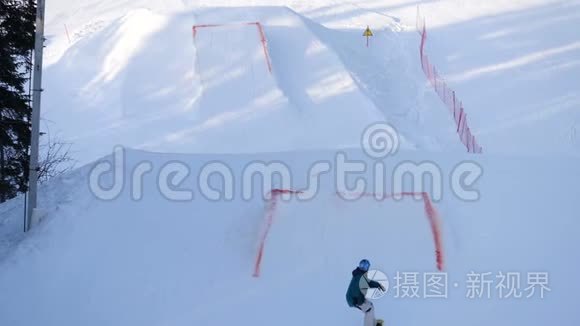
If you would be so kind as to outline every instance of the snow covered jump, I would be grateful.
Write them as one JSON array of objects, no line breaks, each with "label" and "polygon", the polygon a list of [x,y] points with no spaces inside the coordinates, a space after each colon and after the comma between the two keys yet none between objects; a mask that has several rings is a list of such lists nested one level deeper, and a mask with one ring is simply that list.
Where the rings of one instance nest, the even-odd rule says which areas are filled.
[{"label": "snow covered jump", "polygon": [[[580,149],[576,130],[580,130],[580,77],[577,1],[451,1],[263,1],[227,0],[176,1],[47,0],[40,132],[45,149],[55,137],[67,143],[76,167],[39,185],[38,218],[30,232],[22,232],[24,193],[0,203],[0,326],[133,325],[145,326],[240,325],[426,326],[431,325],[580,325],[576,302],[580,287],[574,280],[580,272],[578,202],[580,178]],[[0,192],[13,186],[10,170],[25,164],[29,149],[21,147],[24,159],[13,161],[16,137],[10,101],[0,99]],[[13,19],[0,11],[1,51],[14,51],[6,40]],[[9,83],[1,70],[0,89]],[[23,116],[24,134],[30,122]]]}]

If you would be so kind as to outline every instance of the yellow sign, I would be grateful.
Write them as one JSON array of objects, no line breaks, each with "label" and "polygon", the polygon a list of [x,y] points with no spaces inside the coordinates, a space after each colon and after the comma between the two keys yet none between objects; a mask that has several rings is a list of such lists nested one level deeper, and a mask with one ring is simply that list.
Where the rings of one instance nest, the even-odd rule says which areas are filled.
[{"label": "yellow sign", "polygon": [[365,31],[364,30],[363,36],[369,37],[374,35],[373,34],[368,25]]}]

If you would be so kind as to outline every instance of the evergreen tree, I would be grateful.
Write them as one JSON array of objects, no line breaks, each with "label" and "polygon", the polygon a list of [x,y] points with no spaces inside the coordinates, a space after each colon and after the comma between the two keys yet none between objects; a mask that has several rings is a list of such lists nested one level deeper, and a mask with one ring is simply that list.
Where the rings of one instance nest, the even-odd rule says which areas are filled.
[{"label": "evergreen tree", "polygon": [[19,192],[23,192],[27,190],[30,138],[30,119],[31,115],[30,96],[27,87],[30,83],[30,73],[32,69],[32,54],[34,43],[36,4],[31,0],[0,0],[0,202],[13,197]]}]

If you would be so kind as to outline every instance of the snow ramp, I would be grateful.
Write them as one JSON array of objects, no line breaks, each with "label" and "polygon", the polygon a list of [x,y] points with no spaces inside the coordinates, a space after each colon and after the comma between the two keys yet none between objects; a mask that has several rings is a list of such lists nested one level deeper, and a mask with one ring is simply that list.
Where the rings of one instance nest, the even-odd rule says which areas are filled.
[{"label": "snow ramp", "polygon": [[[285,8],[264,8],[249,11],[235,9],[203,11],[196,16],[196,24],[192,27],[196,53],[195,68],[201,84],[202,95],[199,101],[199,119],[204,122],[206,136],[200,146],[229,152],[335,148],[359,146],[361,132],[374,122],[384,120],[384,116],[360,90],[335,53],[317,39],[298,15]],[[239,146],[239,136],[244,134],[245,146]],[[219,130],[210,128],[218,125],[223,126]]]},{"label": "snow ramp", "polygon": [[[285,8],[223,8],[201,10],[179,14],[163,15],[144,9],[133,11],[74,42],[61,59],[46,69],[46,83],[53,86],[47,89],[45,98],[47,119],[59,121],[57,132],[81,148],[75,153],[82,164],[109,154],[115,145],[160,152],[181,153],[244,153],[312,149],[331,149],[358,146],[364,129],[375,122],[384,121],[385,117],[360,89],[333,49],[321,42],[299,15]],[[402,147],[408,145],[402,135]]]},{"label": "snow ramp", "polygon": [[[343,326],[361,324],[362,314],[347,307],[344,297],[351,271],[362,257],[370,259],[373,267],[387,274],[391,284],[387,295],[374,301],[378,315],[391,324],[425,325],[434,320],[438,324],[451,324],[458,319],[467,323],[477,316],[476,325],[546,324],[557,310],[567,325],[577,325],[573,298],[579,287],[568,281],[578,274],[576,228],[575,197],[577,161],[564,165],[555,160],[568,191],[554,192],[552,187],[541,187],[555,180],[549,172],[528,176],[544,167],[545,161],[532,162],[529,171],[522,171],[522,160],[491,162],[485,167],[489,179],[502,181],[506,190],[500,191],[487,179],[481,186],[482,200],[471,204],[449,196],[431,207],[439,212],[445,272],[449,272],[448,298],[426,298],[423,292],[426,273],[437,273],[437,245],[424,199],[405,196],[399,200],[373,198],[375,193],[353,201],[338,197],[334,170],[322,175],[313,189],[308,176],[312,162],[331,161],[336,153],[314,151],[261,154],[220,155],[163,154],[130,150],[113,166],[124,167],[122,176],[106,172],[98,179],[105,190],[116,184],[124,185],[112,200],[99,199],[90,189],[92,166],[113,160],[109,157],[62,177],[42,188],[42,206],[49,216],[0,262],[0,324],[17,326],[104,325],[270,325],[274,319],[280,326],[333,324]],[[465,276],[470,272],[512,271],[549,271],[553,278],[545,300],[523,298],[515,303],[496,298],[469,299]],[[288,189],[275,177],[269,185],[256,178],[251,181],[243,175],[248,165],[258,162],[285,162],[294,181]],[[295,195],[280,200],[269,221],[271,203],[265,195],[272,189],[314,190],[314,197],[307,200]],[[220,161],[235,176],[229,185],[218,175],[202,177],[204,167]],[[447,156],[401,155],[401,160],[438,160],[446,170],[457,163]],[[372,171],[357,175],[368,182],[367,192],[374,188]],[[256,260],[264,240],[259,277],[254,277]],[[366,159],[362,152],[348,151],[349,159]],[[177,174],[166,174],[178,164],[188,167]],[[558,215],[544,204],[548,197],[558,210]],[[397,272],[412,274],[396,282]],[[571,258],[563,263],[554,252]],[[191,198],[177,191],[191,190]],[[500,311],[502,315],[489,314],[490,309]],[[522,190],[516,196],[512,190],[518,187]],[[396,283],[409,285],[397,290]]]},{"label": "snow ramp", "polygon": [[[328,319],[339,326],[359,322],[360,316],[345,307],[344,292],[352,268],[362,256],[369,258],[375,267],[389,273],[397,269],[436,271],[435,244],[423,200],[406,197],[399,201],[365,198],[354,202],[337,195],[332,173],[321,178],[319,191],[310,200],[280,199],[263,252],[261,276],[254,277],[256,258],[262,246],[269,205],[266,194],[271,190],[257,178],[249,182],[242,175],[251,162],[286,162],[296,177],[295,188],[304,190],[307,185],[300,176],[308,176],[309,161],[332,158],[333,153],[308,152],[290,153],[252,155],[183,155],[131,151],[124,151],[123,159],[114,161],[115,165],[125,167],[123,175],[104,173],[98,179],[105,190],[120,182],[125,185],[113,200],[103,200],[91,186],[91,170],[97,165],[115,160],[109,157],[80,169],[43,189],[43,199],[48,194],[61,194],[53,201],[43,202],[49,216],[0,264],[0,324],[5,325],[193,325],[267,325],[274,316],[286,315],[281,325],[308,324],[312,319],[316,325]],[[200,185],[198,177],[205,166],[217,161],[227,164],[234,176],[232,198],[209,198]],[[177,163],[186,165],[190,175],[179,184],[179,190],[192,190],[192,198],[172,197],[176,188],[160,186],[162,171]],[[133,172],[143,170],[143,164],[151,164],[152,170],[136,182]],[[223,180],[218,177],[207,180],[212,189],[224,189]],[[244,195],[245,189],[251,189],[249,198]],[[289,314],[299,308],[302,314]]]}]

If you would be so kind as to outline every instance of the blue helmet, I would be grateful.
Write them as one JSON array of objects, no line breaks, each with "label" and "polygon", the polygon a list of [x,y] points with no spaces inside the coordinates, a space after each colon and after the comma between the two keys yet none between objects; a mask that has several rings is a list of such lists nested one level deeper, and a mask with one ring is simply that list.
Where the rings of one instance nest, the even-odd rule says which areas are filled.
[{"label": "blue helmet", "polygon": [[369,270],[370,266],[370,262],[366,259],[362,259],[359,263],[359,269],[360,269],[366,272],[367,271]]}]

